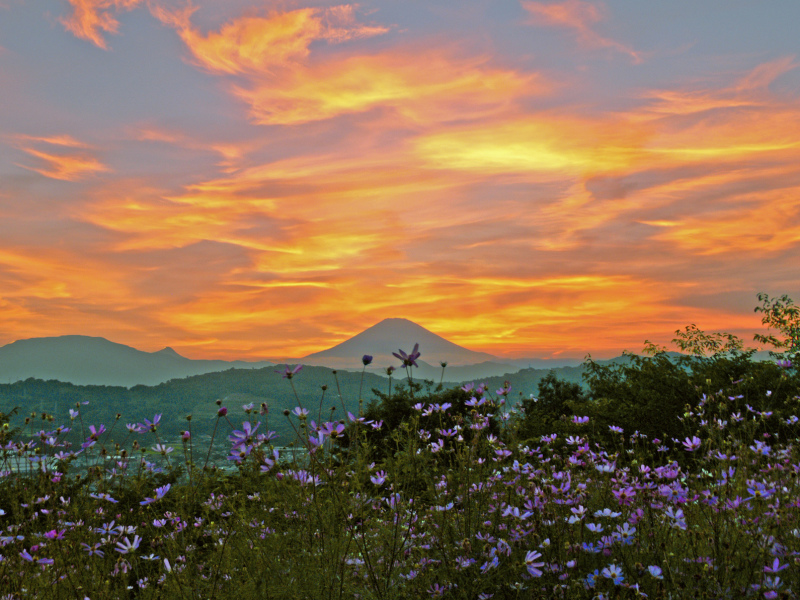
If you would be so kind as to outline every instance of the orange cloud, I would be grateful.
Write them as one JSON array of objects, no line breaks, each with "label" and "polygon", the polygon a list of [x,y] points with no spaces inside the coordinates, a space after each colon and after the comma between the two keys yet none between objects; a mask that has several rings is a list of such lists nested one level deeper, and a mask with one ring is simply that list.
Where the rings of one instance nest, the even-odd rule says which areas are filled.
[{"label": "orange cloud", "polygon": [[38,166],[18,165],[47,177],[65,181],[76,181],[82,179],[91,174],[109,171],[108,167],[85,151],[71,151],[75,148],[88,149],[87,145],[67,135],[61,136],[40,137],[26,136],[15,136],[19,142],[38,142],[69,149],[69,151],[56,153],[23,146],[22,151],[41,160],[45,166]]},{"label": "orange cloud", "polygon": [[524,1],[520,4],[530,13],[532,23],[571,29],[577,33],[579,41],[587,47],[605,47],[613,49],[630,56],[636,64],[643,60],[640,54],[627,46],[598,34],[590,26],[604,19],[601,9],[603,5],[581,0],[567,0],[561,3],[547,3],[531,1]]},{"label": "orange cloud", "polygon": [[[663,230],[653,238],[675,243],[681,249],[700,255],[711,255],[747,251],[748,255],[763,254],[773,254],[800,246],[800,182],[782,189],[766,190],[742,194],[730,193],[725,202],[730,208],[721,207],[711,215],[699,214],[664,223],[655,222],[651,224]],[[792,171],[788,168],[774,173],[777,177],[783,176]]]},{"label": "orange cloud", "polygon": [[404,49],[371,56],[356,56],[292,70],[276,81],[258,81],[249,87],[235,86],[235,93],[250,105],[252,118],[260,124],[296,124],[332,118],[344,114],[362,112],[378,107],[389,108],[414,122],[425,122],[487,117],[505,110],[522,96],[543,93],[549,87],[535,77],[489,66],[484,59],[458,59],[438,49],[415,50]]},{"label": "orange cloud", "polygon": [[67,0],[72,8],[71,15],[59,18],[64,27],[77,37],[91,42],[103,49],[108,49],[104,34],[109,33],[113,34],[118,32],[119,23],[113,13],[125,10],[131,10],[144,0]]},{"label": "orange cloud", "polygon": [[172,12],[156,9],[154,13],[165,23],[176,28],[198,65],[213,72],[238,76],[247,83],[232,85],[232,91],[249,105],[254,122],[268,125],[305,123],[368,110],[378,107],[388,107],[414,120],[470,118],[495,113],[525,95],[544,92],[548,88],[539,78],[489,66],[486,58],[459,58],[441,48],[401,48],[370,55],[352,55],[343,51],[324,56],[311,51],[312,42],[323,41],[336,45],[354,39],[380,35],[389,31],[388,27],[360,23],[356,19],[353,6],[344,5],[325,9],[311,8],[271,14],[266,17],[241,17],[206,35],[197,31],[190,22],[191,11]]},{"label": "orange cloud", "polygon": [[318,40],[335,43],[387,33],[389,28],[359,24],[356,20],[353,6],[343,5],[327,8],[307,8],[281,13],[275,12],[266,17],[247,16],[236,19],[223,26],[219,31],[210,33],[205,36],[192,27],[190,17],[194,10],[190,7],[180,11],[170,11],[156,6],[152,12],[164,23],[176,28],[198,63],[206,69],[228,74],[253,73],[268,73],[271,69],[293,66],[303,61],[309,54],[309,44]]},{"label": "orange cloud", "polygon": [[69,135],[41,136],[18,135],[13,137],[18,141],[42,142],[47,144],[72,148],[87,148],[88,145],[76,139]]},{"label": "orange cloud", "polygon": [[558,177],[584,175],[633,168],[640,157],[649,133],[645,126],[634,129],[625,127],[624,120],[614,117],[587,119],[566,114],[536,113],[503,121],[450,128],[418,137],[415,143],[416,152],[429,166],[490,174],[516,173],[533,178],[550,175]]}]

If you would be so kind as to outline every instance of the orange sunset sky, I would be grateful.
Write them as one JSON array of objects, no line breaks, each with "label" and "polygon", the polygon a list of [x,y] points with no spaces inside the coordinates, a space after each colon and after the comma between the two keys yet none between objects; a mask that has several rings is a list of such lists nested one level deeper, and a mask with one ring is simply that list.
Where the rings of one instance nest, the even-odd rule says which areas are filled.
[{"label": "orange sunset sky", "polygon": [[544,1],[479,0],[332,2],[225,0],[0,0],[0,346],[24,338],[74,334],[100,336],[152,352],[168,345],[189,358],[260,358],[303,355],[332,346],[387,317],[404,317],[471,349],[508,357],[614,356],[624,349],[640,351],[645,339],[665,344],[685,325],[739,334],[751,345],[753,331],[762,331],[756,293],[800,295],[800,2],[588,0]]}]

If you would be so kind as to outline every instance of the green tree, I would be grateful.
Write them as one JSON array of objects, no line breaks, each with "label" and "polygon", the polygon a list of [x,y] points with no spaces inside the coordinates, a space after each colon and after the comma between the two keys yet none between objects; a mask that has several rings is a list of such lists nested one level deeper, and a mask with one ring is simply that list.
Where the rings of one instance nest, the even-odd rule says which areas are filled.
[{"label": "green tree", "polygon": [[580,384],[561,379],[551,370],[538,384],[538,395],[522,401],[524,416],[520,434],[523,438],[529,439],[556,432],[560,432],[562,428],[560,425],[562,417],[572,415],[575,404],[586,402],[588,398],[587,394]]},{"label": "green tree", "polygon": [[770,298],[766,293],[759,293],[758,298],[762,305],[755,308],[755,312],[763,314],[762,323],[770,329],[776,330],[782,337],[770,334],[766,335],[755,334],[754,339],[760,343],[767,344],[785,353],[794,361],[800,360],[800,307],[796,306],[790,297],[786,295],[777,298]]}]

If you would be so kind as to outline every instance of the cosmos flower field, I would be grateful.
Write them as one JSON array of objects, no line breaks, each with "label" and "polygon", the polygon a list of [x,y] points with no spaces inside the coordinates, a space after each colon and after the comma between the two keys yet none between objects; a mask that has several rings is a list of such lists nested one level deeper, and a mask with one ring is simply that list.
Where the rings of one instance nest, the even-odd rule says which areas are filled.
[{"label": "cosmos flower field", "polygon": [[[663,439],[605,422],[595,415],[562,414],[553,432],[534,436],[523,434],[538,406],[536,396],[510,407],[511,389],[472,384],[450,390],[422,386],[410,378],[418,349],[400,357],[410,377],[384,398],[384,407],[372,405],[340,421],[327,421],[308,409],[313,399],[297,398],[298,406],[286,415],[297,434],[293,447],[276,448],[265,406],[218,406],[214,444],[228,455],[216,465],[210,448],[195,448],[190,426],[174,446],[159,438],[160,414],[139,423],[86,423],[77,405],[67,423],[55,423],[49,415],[4,416],[0,471],[0,588],[3,599],[32,598],[464,598],[796,598],[800,589],[800,431],[797,369],[788,361],[770,365],[778,386],[754,397],[745,378],[714,389],[699,389],[678,418],[685,435]],[[380,417],[392,402],[405,408],[399,423]],[[303,375],[299,367],[286,368],[287,385]],[[776,410],[764,409],[779,396],[784,399]]]}]

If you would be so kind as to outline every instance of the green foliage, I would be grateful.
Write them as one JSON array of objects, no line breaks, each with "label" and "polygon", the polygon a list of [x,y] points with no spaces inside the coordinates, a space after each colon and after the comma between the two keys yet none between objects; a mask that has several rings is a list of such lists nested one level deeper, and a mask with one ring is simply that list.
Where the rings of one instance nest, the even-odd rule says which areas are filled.
[{"label": "green foliage", "polygon": [[[697,401],[697,392],[686,369],[663,352],[651,357],[630,356],[629,362],[610,365],[601,365],[589,359],[587,363],[586,377],[592,402],[604,401],[605,411],[597,416],[600,421],[601,429],[612,424],[621,427],[627,432],[639,431],[651,438],[666,438],[679,437],[683,429],[677,417],[683,414],[685,405]],[[586,402],[585,409],[591,409],[591,403]]]},{"label": "green foliage", "polygon": [[538,393],[522,401],[524,416],[520,429],[520,436],[524,439],[537,438],[550,433],[562,433],[568,429],[563,418],[574,414],[573,407],[584,404],[588,400],[586,392],[578,383],[565,381],[559,378],[552,369],[538,384]]},{"label": "green foliage", "polygon": [[685,327],[683,331],[675,330],[676,337],[672,341],[683,351],[695,356],[707,356],[709,353],[716,356],[743,352],[743,341],[733,334],[716,332],[710,333],[703,332],[694,324]]},{"label": "green foliage", "polygon": [[785,352],[796,361],[800,358],[800,307],[796,306],[790,297],[783,295],[772,299],[766,293],[758,293],[758,299],[763,305],[755,308],[755,312],[763,313],[762,324],[777,331],[783,337],[778,337],[772,334],[765,335],[757,333],[753,338],[758,342],[766,344]]}]

